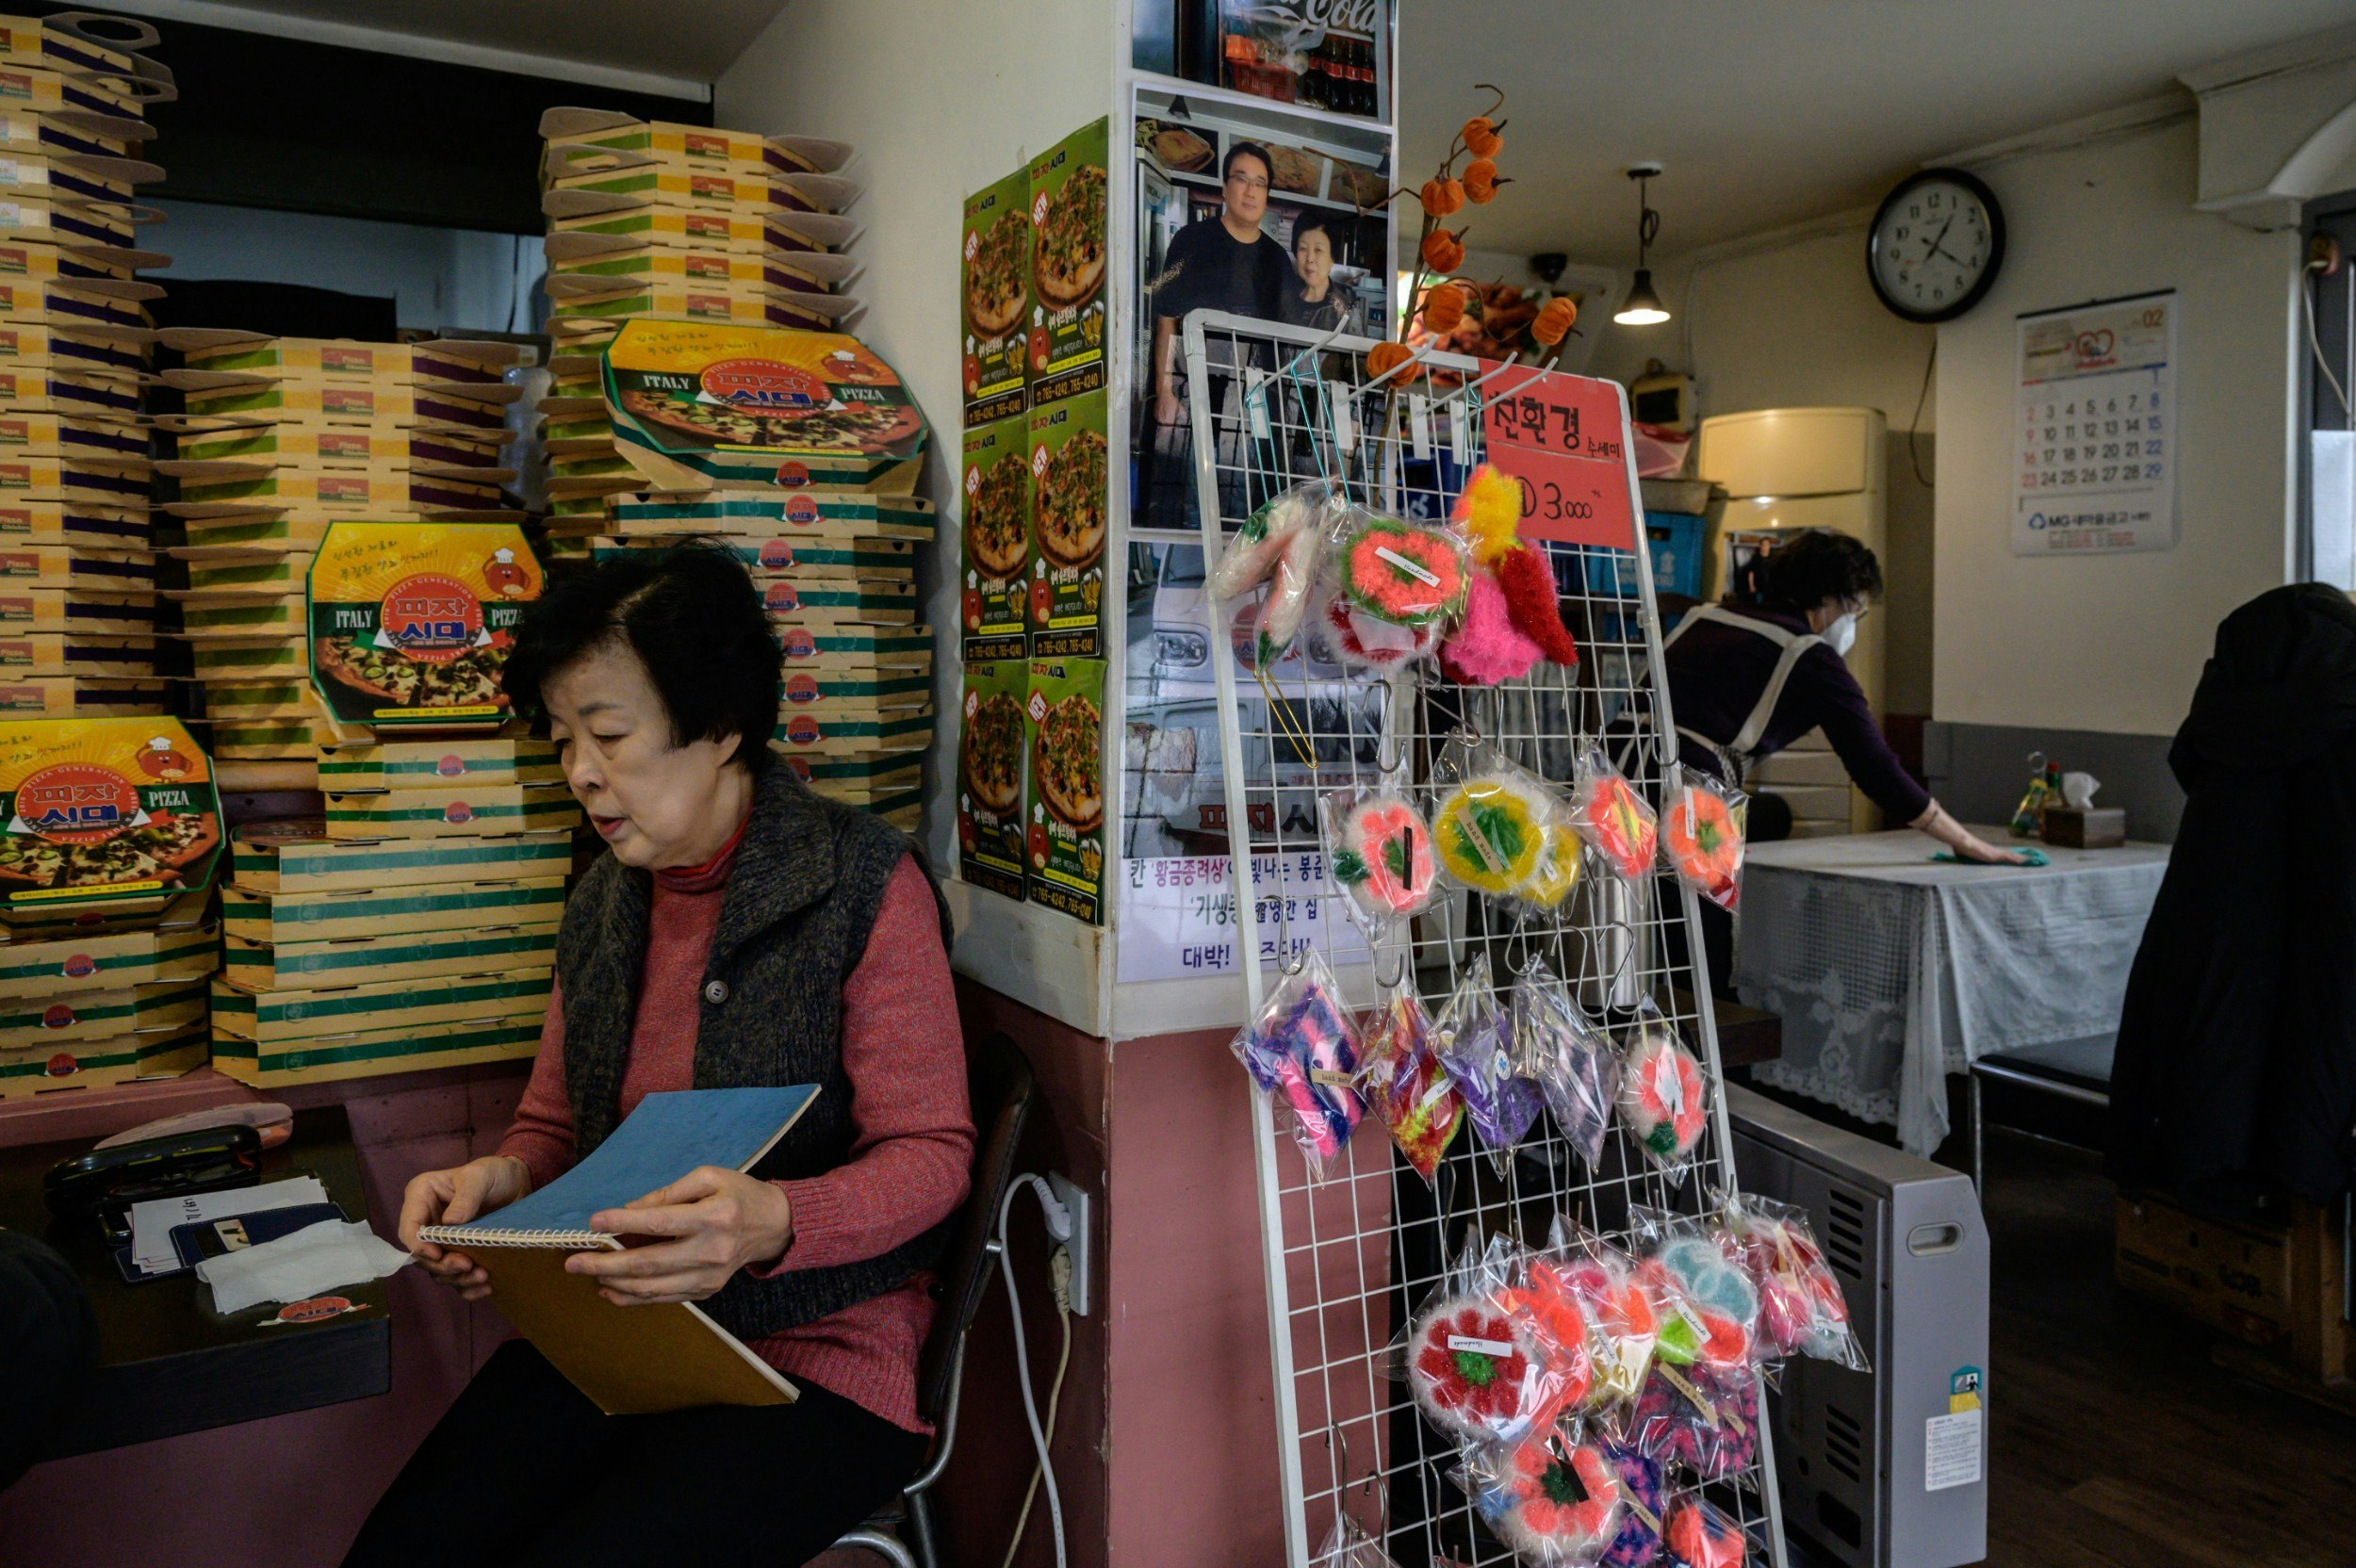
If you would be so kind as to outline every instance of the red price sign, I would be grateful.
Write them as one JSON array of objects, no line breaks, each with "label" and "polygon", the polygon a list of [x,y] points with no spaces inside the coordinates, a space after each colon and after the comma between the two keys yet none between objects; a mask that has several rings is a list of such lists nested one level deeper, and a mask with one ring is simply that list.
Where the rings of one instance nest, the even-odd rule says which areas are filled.
[{"label": "red price sign", "polygon": [[1619,388],[1612,383],[1513,366],[1484,382],[1483,436],[1489,462],[1522,485],[1522,538],[1634,550],[1636,538],[1628,466],[1628,430]]}]

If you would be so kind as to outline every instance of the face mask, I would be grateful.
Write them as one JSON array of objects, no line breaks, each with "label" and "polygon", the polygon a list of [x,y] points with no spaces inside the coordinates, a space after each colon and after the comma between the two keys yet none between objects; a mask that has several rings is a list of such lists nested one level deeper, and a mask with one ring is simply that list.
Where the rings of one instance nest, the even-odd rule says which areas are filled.
[{"label": "face mask", "polygon": [[1857,630],[1857,616],[1853,613],[1843,613],[1827,624],[1821,635],[1836,654],[1845,658],[1855,645]]}]

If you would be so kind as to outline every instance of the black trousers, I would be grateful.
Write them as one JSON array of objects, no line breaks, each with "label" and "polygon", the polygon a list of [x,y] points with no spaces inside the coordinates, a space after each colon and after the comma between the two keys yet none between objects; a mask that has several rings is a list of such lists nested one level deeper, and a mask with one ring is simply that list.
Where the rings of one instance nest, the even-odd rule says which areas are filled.
[{"label": "black trousers", "polygon": [[839,1396],[803,1381],[795,1404],[758,1408],[714,1407],[651,1415],[606,1416],[527,1343],[518,1339],[498,1349],[416,1452],[373,1511],[344,1560],[345,1568],[455,1568],[474,1564],[519,1568],[634,1568],[801,1564],[821,1553],[895,1494],[924,1462],[928,1443]]}]

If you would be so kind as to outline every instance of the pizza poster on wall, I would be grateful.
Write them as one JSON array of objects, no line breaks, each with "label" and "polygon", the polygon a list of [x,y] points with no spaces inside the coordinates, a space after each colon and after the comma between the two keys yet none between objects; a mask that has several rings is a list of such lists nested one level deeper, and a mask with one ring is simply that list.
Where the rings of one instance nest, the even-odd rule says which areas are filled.
[{"label": "pizza poster on wall", "polygon": [[1018,414],[1026,406],[1032,253],[1029,172],[1020,170],[966,199],[961,242],[962,367],[966,424],[973,427]]},{"label": "pizza poster on wall", "polygon": [[333,720],[373,728],[492,728],[511,715],[501,680],[515,625],[543,588],[543,574],[519,528],[505,524],[337,522],[330,526],[309,568],[307,607],[312,682]]},{"label": "pizza poster on wall", "polygon": [[2017,555],[2110,553],[2168,549],[2176,543],[2176,475],[2182,434],[2177,418],[2177,294],[2171,290],[2019,317],[2017,320],[2017,371],[2012,491],[2012,550]]},{"label": "pizza poster on wall", "polygon": [[210,881],[221,842],[220,808],[206,757],[177,719],[146,716],[106,719],[19,719],[0,726],[0,915],[15,923],[58,918],[63,910],[100,902],[155,906]]},{"label": "pizza poster on wall", "polygon": [[1102,610],[1105,580],[1107,491],[1106,397],[1101,391],[1033,407],[1028,418],[1033,558],[1030,590],[1031,652],[1036,656],[1093,657],[1102,654]]},{"label": "pizza poster on wall", "polygon": [[1101,119],[1069,136],[1031,163],[1028,178],[1032,233],[1030,246],[1032,306],[1029,343],[1029,376],[1033,404],[1100,390],[1104,386],[1107,315],[1104,284],[1106,264],[1109,119]]},{"label": "pizza poster on wall", "polygon": [[964,667],[957,796],[960,877],[967,882],[1018,900],[1025,897],[1026,829],[1023,808],[1027,773],[1029,664],[1022,658],[971,663]]},{"label": "pizza poster on wall", "polygon": [[1018,415],[965,431],[959,498],[962,514],[961,541],[960,627],[965,657],[973,662],[1025,657],[1032,556],[1031,514],[1032,488],[1028,419]]},{"label": "pizza poster on wall", "polygon": [[1102,922],[1106,855],[1106,815],[1102,771],[1103,710],[1106,664],[1095,659],[1031,660],[1025,710],[1028,753],[1027,892],[1030,900],[1094,924]]}]

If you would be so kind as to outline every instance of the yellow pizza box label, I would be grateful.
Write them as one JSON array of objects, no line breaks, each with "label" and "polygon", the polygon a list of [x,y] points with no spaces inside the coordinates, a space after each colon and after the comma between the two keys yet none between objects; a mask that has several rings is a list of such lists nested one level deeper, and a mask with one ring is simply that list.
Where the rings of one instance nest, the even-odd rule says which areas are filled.
[{"label": "yellow pizza box label", "polygon": [[153,904],[159,912],[171,896],[209,884],[222,841],[220,807],[206,756],[179,720],[162,717],[21,719],[0,718],[0,886],[8,910],[125,900]]}]

